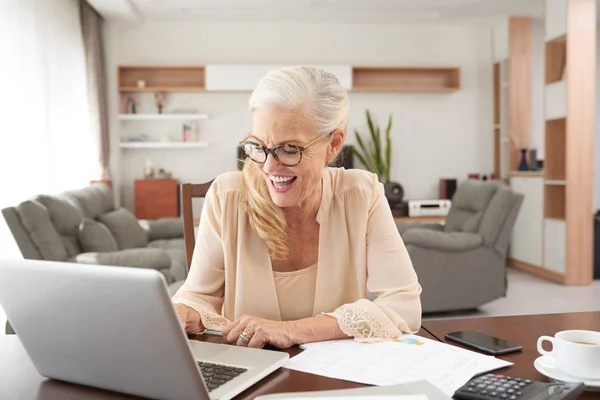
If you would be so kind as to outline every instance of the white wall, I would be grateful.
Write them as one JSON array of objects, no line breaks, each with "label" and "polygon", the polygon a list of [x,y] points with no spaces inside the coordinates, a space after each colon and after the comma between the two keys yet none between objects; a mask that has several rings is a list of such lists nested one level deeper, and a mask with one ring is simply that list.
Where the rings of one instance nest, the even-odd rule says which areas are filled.
[{"label": "white wall", "polygon": [[[364,112],[367,107],[381,124],[385,124],[390,113],[394,116],[392,179],[400,182],[405,188],[406,199],[437,198],[438,181],[440,177],[456,177],[463,180],[469,172],[490,173],[493,163],[491,30],[482,27],[427,25],[360,25],[352,24],[155,22],[145,24],[140,30],[108,24],[106,30],[111,109],[114,115],[118,109],[116,65],[136,64],[199,65],[212,63],[269,64],[429,65],[461,66],[462,88],[459,92],[447,94],[425,93],[350,93],[351,111],[348,141],[354,142],[354,127],[367,134]],[[176,171],[176,177],[184,181],[202,182],[236,166],[236,144],[251,127],[251,116],[247,110],[248,94],[202,94],[171,95],[181,105],[185,103],[209,114],[211,119],[200,124],[201,139],[212,143],[208,149],[200,150],[129,151],[123,158],[114,157],[112,165],[117,172],[115,183],[125,188],[125,206],[130,206],[132,179],[142,177],[144,159],[151,157],[155,165]],[[124,126],[112,117],[111,128],[113,155],[118,155],[119,129]],[[181,126],[174,124],[159,129],[157,125],[144,131],[172,128],[174,132],[179,132]],[[151,104],[151,94],[144,99]]]}]

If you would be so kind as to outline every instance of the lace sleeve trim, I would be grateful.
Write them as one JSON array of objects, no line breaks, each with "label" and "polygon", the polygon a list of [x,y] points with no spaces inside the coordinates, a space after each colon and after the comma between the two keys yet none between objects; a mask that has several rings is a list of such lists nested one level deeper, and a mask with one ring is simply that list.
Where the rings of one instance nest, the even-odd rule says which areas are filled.
[{"label": "lace sleeve trim", "polygon": [[377,342],[392,339],[392,333],[382,327],[381,323],[376,320],[373,316],[354,304],[346,304],[341,306],[331,313],[323,313],[326,315],[336,318],[339,326],[343,333],[354,338],[358,341],[365,342]]},{"label": "lace sleeve trim", "polygon": [[224,317],[207,307],[203,305],[199,304],[194,304],[184,303],[199,313],[203,324],[205,328],[210,329],[216,329],[221,330],[229,321]]}]

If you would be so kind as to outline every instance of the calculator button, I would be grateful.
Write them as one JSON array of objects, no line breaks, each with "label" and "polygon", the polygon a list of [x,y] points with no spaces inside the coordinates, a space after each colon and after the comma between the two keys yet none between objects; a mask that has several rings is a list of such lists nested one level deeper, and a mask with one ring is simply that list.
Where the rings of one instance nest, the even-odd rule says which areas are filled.
[{"label": "calculator button", "polygon": [[506,391],[506,389],[502,387],[498,387],[500,388],[497,388],[497,392],[502,393]]},{"label": "calculator button", "polygon": [[481,384],[477,385],[478,390],[479,389],[482,389],[486,387],[488,385],[482,384]]},{"label": "calculator button", "polygon": [[522,392],[518,391],[516,393],[517,396],[521,396],[524,394]]},{"label": "calculator button", "polygon": [[478,390],[477,388],[469,387],[465,390],[468,392],[472,393],[476,393]]},{"label": "calculator button", "polygon": [[501,399],[508,399],[509,396],[506,394],[502,394],[498,397]]},{"label": "calculator button", "polygon": [[499,396],[498,395],[498,393],[494,391],[493,391],[488,394],[493,397]]},{"label": "calculator button", "polygon": [[528,379],[526,380],[525,381],[526,384],[531,384],[532,382],[533,381]]},{"label": "calculator button", "polygon": [[484,389],[485,390],[481,390],[480,393],[482,395],[487,395],[488,393],[488,391]]},{"label": "calculator button", "polygon": [[514,394],[515,392],[516,391],[512,389],[508,389],[507,392],[509,394]]},{"label": "calculator button", "polygon": [[511,396],[510,396],[509,400],[517,400],[517,396],[513,395]]},{"label": "calculator button", "polygon": [[502,375],[496,375],[495,377],[498,379],[502,379],[506,377]]}]

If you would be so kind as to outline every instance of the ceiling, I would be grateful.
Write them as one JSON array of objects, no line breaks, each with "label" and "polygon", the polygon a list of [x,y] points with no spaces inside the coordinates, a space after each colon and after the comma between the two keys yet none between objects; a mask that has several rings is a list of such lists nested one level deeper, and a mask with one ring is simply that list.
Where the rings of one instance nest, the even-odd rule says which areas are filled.
[{"label": "ceiling", "polygon": [[543,15],[543,0],[538,0],[87,0],[107,20],[141,24],[147,21],[180,20],[207,21],[267,21],[341,23],[397,23],[401,22],[450,23],[493,23],[509,16],[530,16],[541,19]]}]

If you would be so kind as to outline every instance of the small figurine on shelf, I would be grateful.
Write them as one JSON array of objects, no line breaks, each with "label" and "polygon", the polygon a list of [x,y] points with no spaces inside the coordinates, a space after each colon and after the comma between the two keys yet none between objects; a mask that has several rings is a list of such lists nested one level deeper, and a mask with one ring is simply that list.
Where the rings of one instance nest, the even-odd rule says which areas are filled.
[{"label": "small figurine on shelf", "polygon": [[146,159],[144,173],[144,178],[146,179],[150,179],[154,178],[155,171],[151,160],[150,159]]},{"label": "small figurine on shelf", "polygon": [[137,114],[137,103],[136,99],[130,96],[127,99],[127,108],[129,113],[132,114]]},{"label": "small figurine on shelf", "polygon": [[164,92],[160,92],[160,91],[155,93],[155,102],[158,108],[158,113],[162,115],[164,103],[166,99],[166,95]]},{"label": "small figurine on shelf", "polygon": [[190,142],[191,140],[191,134],[192,128],[191,130],[191,125],[185,124],[183,126],[183,134],[182,141],[185,142]]}]

